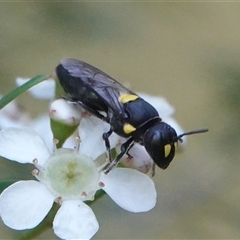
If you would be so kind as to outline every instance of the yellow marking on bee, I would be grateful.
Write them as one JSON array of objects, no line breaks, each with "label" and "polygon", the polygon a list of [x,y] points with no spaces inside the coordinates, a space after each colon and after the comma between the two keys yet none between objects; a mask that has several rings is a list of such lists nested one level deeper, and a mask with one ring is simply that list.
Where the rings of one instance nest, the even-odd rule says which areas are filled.
[{"label": "yellow marking on bee", "polygon": [[124,104],[125,103],[132,101],[133,101],[139,98],[139,96],[130,94],[123,94],[119,97],[119,101]]},{"label": "yellow marking on bee", "polygon": [[164,155],[166,159],[169,155],[172,147],[170,144],[166,144],[164,147]]},{"label": "yellow marking on bee", "polygon": [[123,130],[126,134],[129,134],[135,131],[137,129],[130,124],[126,123],[125,125],[124,123]]}]

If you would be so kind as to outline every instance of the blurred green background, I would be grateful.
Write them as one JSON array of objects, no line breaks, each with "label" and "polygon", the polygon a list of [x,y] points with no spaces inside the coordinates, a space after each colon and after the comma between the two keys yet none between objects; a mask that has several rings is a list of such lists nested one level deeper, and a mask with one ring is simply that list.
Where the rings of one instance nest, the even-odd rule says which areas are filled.
[{"label": "blurred green background", "polygon": [[[81,3],[68,2],[64,3],[36,2],[29,3],[19,2],[0,3],[0,52],[1,56],[0,73],[0,94],[6,94],[15,87],[14,79],[19,76],[31,77],[41,73],[51,73],[62,57],[71,57],[83,60],[101,69],[121,82],[129,82],[133,90],[164,96],[176,109],[175,117],[186,131],[198,128],[206,127],[210,129],[209,133],[189,137],[185,150],[177,155],[169,168],[165,171],[158,169],[154,179],[158,193],[157,206],[150,212],[139,214],[130,213],[121,209],[107,196],[92,205],[100,225],[100,229],[93,239],[141,239],[206,238],[211,239],[240,238],[240,163],[239,159],[240,117],[239,105],[240,101],[240,7],[240,3],[154,2],[139,3],[135,2],[95,2]],[[0,164],[0,178],[24,176],[30,178],[30,169],[2,160]],[[30,99],[27,93],[17,99],[35,117],[47,110],[48,103]],[[7,228],[0,221],[0,239],[16,239],[18,233]],[[37,239],[56,239],[54,232],[50,230],[41,235]]]}]

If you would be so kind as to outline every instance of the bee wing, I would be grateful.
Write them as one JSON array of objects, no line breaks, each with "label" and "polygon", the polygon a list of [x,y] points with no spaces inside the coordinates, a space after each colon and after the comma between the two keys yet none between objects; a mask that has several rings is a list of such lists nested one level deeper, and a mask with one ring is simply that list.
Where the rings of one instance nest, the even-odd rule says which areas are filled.
[{"label": "bee wing", "polygon": [[106,104],[106,106],[116,113],[121,114],[123,113],[123,105],[119,100],[119,96],[123,94],[132,94],[137,95],[122,85],[117,81],[105,73],[89,64],[79,60],[71,59],[63,59],[60,64],[68,71],[69,75],[75,78],[80,78],[83,82],[86,88],[89,95],[96,96],[91,99],[93,105],[93,101],[102,101]]}]

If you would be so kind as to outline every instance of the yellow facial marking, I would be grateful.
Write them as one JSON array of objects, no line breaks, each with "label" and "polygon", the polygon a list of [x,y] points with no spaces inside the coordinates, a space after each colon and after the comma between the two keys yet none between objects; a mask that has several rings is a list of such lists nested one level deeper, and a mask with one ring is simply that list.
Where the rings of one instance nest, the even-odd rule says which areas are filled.
[{"label": "yellow facial marking", "polygon": [[139,98],[137,95],[125,94],[124,94],[119,97],[119,101],[124,104],[125,103],[132,101],[133,101]]},{"label": "yellow facial marking", "polygon": [[123,131],[127,134],[129,134],[135,131],[137,129],[130,124],[124,124],[123,129]]},{"label": "yellow facial marking", "polygon": [[171,145],[170,144],[166,144],[164,147],[164,154],[166,158],[167,158],[170,153],[171,149]]}]

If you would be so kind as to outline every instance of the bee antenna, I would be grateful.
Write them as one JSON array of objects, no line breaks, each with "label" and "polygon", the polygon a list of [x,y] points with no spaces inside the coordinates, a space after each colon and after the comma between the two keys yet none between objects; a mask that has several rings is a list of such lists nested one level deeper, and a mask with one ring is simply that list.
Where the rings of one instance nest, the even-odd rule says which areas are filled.
[{"label": "bee antenna", "polygon": [[177,136],[176,139],[177,140],[181,142],[183,141],[182,138],[183,136],[195,134],[207,132],[210,130],[207,129],[197,129],[199,130],[195,130],[183,133]]}]

